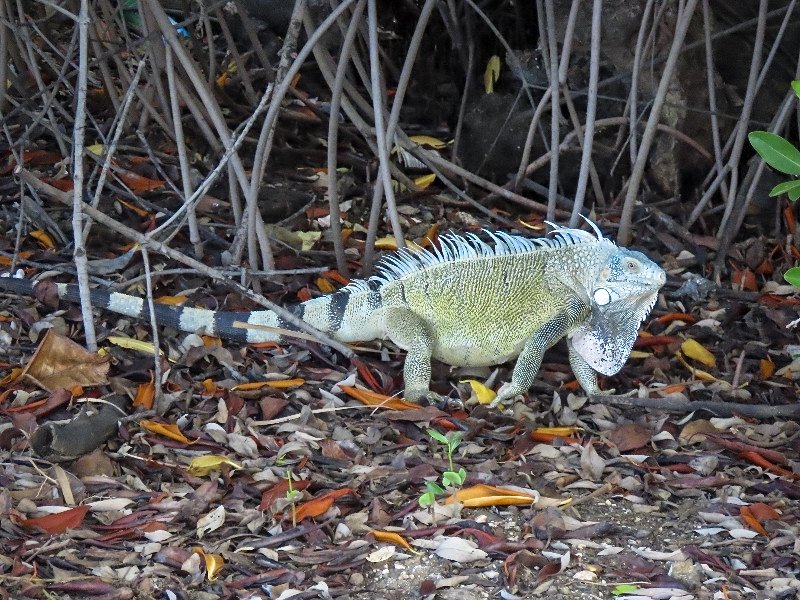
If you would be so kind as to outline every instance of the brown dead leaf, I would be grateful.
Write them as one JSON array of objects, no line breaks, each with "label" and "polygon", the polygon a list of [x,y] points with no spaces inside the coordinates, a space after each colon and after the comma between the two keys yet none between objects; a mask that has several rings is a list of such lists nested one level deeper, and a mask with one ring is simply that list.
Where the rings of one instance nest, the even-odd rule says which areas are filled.
[{"label": "brown dead leaf", "polygon": [[696,419],[687,423],[682,429],[678,437],[681,444],[694,444],[704,442],[707,438],[706,434],[713,433],[719,433],[719,429],[718,431],[708,419]]},{"label": "brown dead leaf", "polygon": [[620,452],[627,452],[634,449],[646,446],[653,434],[645,427],[639,424],[633,423],[627,423],[611,431],[607,436],[609,440],[617,447]]},{"label": "brown dead leaf", "polygon": [[71,388],[75,386],[94,386],[106,384],[109,365],[107,358],[91,352],[67,338],[49,329],[30,361],[24,368],[23,375],[39,386],[48,391],[58,388]]}]

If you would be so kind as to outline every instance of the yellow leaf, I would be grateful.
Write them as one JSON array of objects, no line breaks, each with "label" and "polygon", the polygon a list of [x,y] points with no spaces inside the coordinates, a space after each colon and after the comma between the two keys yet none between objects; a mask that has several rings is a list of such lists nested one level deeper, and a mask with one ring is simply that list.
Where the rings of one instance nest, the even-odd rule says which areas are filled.
[{"label": "yellow leaf", "polygon": [[[144,353],[151,356],[155,353],[155,348],[152,343],[122,336],[108,336],[107,341],[119,347]],[[160,355],[162,353],[159,349]]]},{"label": "yellow leaf", "polygon": [[686,368],[690,370],[693,376],[697,379],[704,381],[712,382],[716,382],[718,379],[711,374],[706,371],[699,369],[697,369],[692,366],[686,361],[681,352],[676,352],[676,356],[678,359]]},{"label": "yellow leaf", "polygon": [[191,475],[199,477],[207,476],[212,470],[219,470],[221,465],[226,464],[230,466],[234,469],[243,469],[242,465],[222,455],[213,455],[198,456],[192,459],[187,469]]},{"label": "yellow leaf", "polygon": [[470,379],[466,380],[461,380],[460,383],[469,383],[474,394],[480,404],[485,405],[491,403],[496,396],[496,393],[482,383],[477,380]]},{"label": "yellow leaf", "polygon": [[449,144],[435,137],[426,135],[412,135],[409,139],[415,143],[421,146],[429,146],[436,149],[441,149],[446,147]]},{"label": "yellow leaf", "polygon": [[488,61],[484,73],[484,83],[485,91],[488,95],[494,92],[494,85],[499,77],[501,65],[500,58],[496,55],[492,55]]},{"label": "yellow leaf", "polygon": [[320,231],[303,231],[294,233],[295,237],[299,239],[301,243],[301,252],[309,252],[321,238],[322,234]]},{"label": "yellow leaf", "polygon": [[86,150],[93,154],[97,156],[102,156],[104,153],[104,144],[92,144],[94,145],[86,146]]},{"label": "yellow leaf", "polygon": [[337,290],[336,289],[335,286],[327,279],[323,277],[318,277],[315,281],[317,287],[322,293],[329,294]]},{"label": "yellow leaf", "polygon": [[156,303],[174,306],[178,306],[184,304],[188,299],[188,297],[184,295],[179,295],[171,296],[167,295],[154,298],[154,300]]},{"label": "yellow leaf", "polygon": [[22,373],[24,369],[17,367],[11,369],[7,376],[0,380],[0,386],[6,385],[12,382],[18,378]]},{"label": "yellow leaf", "polygon": [[431,174],[426,175],[415,178],[413,181],[416,187],[420,189],[425,189],[431,185],[436,179],[436,175],[431,173]]},{"label": "yellow leaf", "polygon": [[385,250],[396,250],[398,249],[395,237],[393,236],[385,236],[375,240],[375,248]]},{"label": "yellow leaf", "polygon": [[713,354],[698,342],[695,340],[690,338],[681,343],[681,351],[688,357],[693,359],[708,367],[714,367],[716,363],[716,360]]},{"label": "yellow leaf", "polygon": [[206,566],[207,578],[210,581],[214,581],[225,564],[222,556],[218,554],[209,554],[203,551],[203,549],[199,547],[194,547],[193,551],[203,557]]},{"label": "yellow leaf", "polygon": [[30,236],[37,240],[42,247],[46,249],[51,250],[55,248],[55,244],[51,236],[42,230],[35,230],[30,232]]}]

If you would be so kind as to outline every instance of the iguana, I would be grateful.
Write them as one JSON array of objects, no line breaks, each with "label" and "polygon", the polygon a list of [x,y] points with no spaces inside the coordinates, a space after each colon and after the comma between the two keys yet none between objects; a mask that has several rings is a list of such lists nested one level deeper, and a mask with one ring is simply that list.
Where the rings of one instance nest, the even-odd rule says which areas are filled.
[{"label": "iguana", "polygon": [[[451,233],[440,236],[438,247],[428,250],[404,249],[384,257],[377,268],[379,275],[353,282],[334,293],[290,307],[291,313],[337,340],[351,342],[388,339],[407,352],[404,368],[405,398],[412,401],[440,399],[429,388],[432,358],[453,366],[489,366],[518,357],[510,380],[500,389],[493,406],[527,392],[539,370],[545,350],[566,336],[571,367],[580,385],[589,394],[599,393],[597,374],[613,375],[621,369],[632,349],[639,326],[651,310],[665,281],[665,272],[642,253],[618,247],[589,222],[595,233],[552,225],[551,237],[531,239],[502,232],[485,232],[492,245],[472,233],[461,235]],[[287,329],[293,329],[272,311],[230,312],[155,304],[156,322],[187,332],[202,332],[234,341],[254,343],[281,339],[271,331],[235,328],[234,321]],[[94,289],[91,302],[100,308],[136,318],[149,319],[148,305],[142,298]],[[6,277],[0,279],[0,288],[22,294],[32,294],[34,282]],[[57,284],[59,297],[74,302],[79,300],[76,285]]]}]

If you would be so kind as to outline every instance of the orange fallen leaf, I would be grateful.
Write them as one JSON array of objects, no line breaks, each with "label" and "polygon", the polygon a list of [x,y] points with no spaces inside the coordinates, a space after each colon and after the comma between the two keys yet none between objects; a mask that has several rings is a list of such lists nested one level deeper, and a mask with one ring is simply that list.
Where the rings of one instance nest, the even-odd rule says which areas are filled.
[{"label": "orange fallen leaf", "polygon": [[396,410],[405,410],[418,409],[419,405],[404,400],[365,390],[349,386],[339,385],[340,389],[350,396],[366,405],[371,406]]},{"label": "orange fallen leaf", "polygon": [[781,514],[771,506],[761,502],[751,504],[748,508],[751,514],[761,522],[771,520],[778,520],[781,518]]},{"label": "orange fallen leaf", "polygon": [[390,532],[379,530],[371,530],[370,534],[378,541],[394,544],[412,552],[416,552],[406,540],[399,534],[395,532]]},{"label": "orange fallen leaf", "polygon": [[672,312],[661,316],[655,319],[656,322],[663,324],[668,324],[678,320],[690,323],[694,323],[697,319],[692,315],[688,313]]},{"label": "orange fallen leaf", "polygon": [[298,378],[293,378],[295,379],[272,380],[257,382],[249,382],[232,387],[232,391],[248,391],[257,390],[266,387],[277,389],[283,389],[300,386],[305,383],[304,379]]},{"label": "orange fallen leaf", "polygon": [[138,423],[141,427],[153,433],[155,433],[183,443],[190,444],[192,443],[180,430],[176,424],[172,423],[163,423],[147,420],[143,420]]},{"label": "orange fallen leaf", "polygon": [[295,512],[295,517],[298,523],[307,518],[312,518],[322,515],[330,509],[336,499],[345,495],[354,495],[353,489],[348,488],[344,488],[337,490],[333,490],[324,494],[320,497],[314,498],[298,506]]},{"label": "orange fallen leaf", "polygon": [[167,183],[163,180],[150,179],[129,171],[119,170],[115,172],[115,176],[126,185],[136,194],[141,194],[159,189]]},{"label": "orange fallen leaf", "polygon": [[152,378],[148,383],[139,384],[136,395],[132,403],[134,408],[143,408],[147,410],[151,409],[153,405],[155,392],[155,386]]},{"label": "orange fallen leaf", "polygon": [[774,374],[775,370],[775,365],[771,358],[761,359],[759,362],[759,375],[761,380],[766,380],[770,378]]},{"label": "orange fallen leaf", "polygon": [[769,537],[768,533],[753,514],[748,506],[742,506],[740,509],[740,516],[744,523],[751,529],[761,535]]},{"label": "orange fallen leaf", "polygon": [[547,444],[551,444],[558,440],[565,444],[581,444],[581,439],[573,435],[581,430],[579,427],[541,427],[531,431],[530,437],[534,441]]},{"label": "orange fallen leaf", "polygon": [[739,452],[739,457],[745,460],[747,460],[767,471],[789,479],[800,479],[800,475],[776,465],[762,456],[762,455],[754,451],[745,451],[740,453]]},{"label": "orange fallen leaf", "polygon": [[50,534],[59,534],[64,532],[68,529],[77,528],[82,523],[85,516],[90,509],[89,505],[82,505],[61,512],[47,515],[40,517],[25,519],[20,522],[22,526],[30,528],[38,528]]},{"label": "orange fallen leaf", "polygon": [[337,270],[329,270],[322,274],[324,277],[336,282],[343,286],[348,285],[351,281]]},{"label": "orange fallen leaf", "polygon": [[481,507],[505,505],[530,505],[536,501],[534,497],[519,491],[482,484],[478,484],[470,487],[459,490],[445,500],[445,504],[450,504],[456,502],[460,502],[466,507],[472,508]]},{"label": "orange fallen leaf", "polygon": [[118,198],[117,197],[116,202],[127,208],[133,212],[141,218],[147,218],[151,213],[147,210],[134,204]]}]

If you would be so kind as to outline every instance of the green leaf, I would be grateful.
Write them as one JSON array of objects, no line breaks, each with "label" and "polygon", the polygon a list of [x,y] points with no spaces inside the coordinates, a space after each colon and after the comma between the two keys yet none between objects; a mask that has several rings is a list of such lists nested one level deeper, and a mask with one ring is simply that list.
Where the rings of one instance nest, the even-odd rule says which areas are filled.
[{"label": "green leaf", "polygon": [[770,197],[778,196],[786,193],[792,201],[797,200],[800,195],[800,180],[790,180],[776,185],[769,193]]},{"label": "green leaf", "polygon": [[790,284],[796,287],[800,288],[800,267],[793,267],[784,273],[784,279]]},{"label": "green leaf", "polygon": [[419,505],[423,508],[431,507],[435,502],[435,496],[429,492],[421,495],[418,501]]},{"label": "green leaf", "polygon": [[444,435],[437,431],[433,429],[428,429],[427,432],[430,437],[448,446],[448,439]]},{"label": "green leaf", "polygon": [[445,495],[445,490],[441,487],[434,481],[425,481],[425,485],[428,492],[434,494],[434,496],[439,495]]},{"label": "green leaf", "polygon": [[442,475],[442,482],[445,486],[454,487],[461,487],[466,477],[466,473],[462,474],[458,472],[450,471],[445,471]]},{"label": "green leaf", "polygon": [[462,432],[452,432],[448,434],[448,442],[447,442],[450,452],[453,452],[460,445],[462,438]]},{"label": "green leaf", "polygon": [[800,80],[796,80],[791,82],[791,86],[798,98],[800,98]]},{"label": "green leaf", "polygon": [[617,595],[630,594],[636,592],[639,588],[636,584],[618,584],[612,588],[611,593]]},{"label": "green leaf", "polygon": [[754,131],[749,133],[748,138],[752,146],[764,161],[779,172],[791,175],[800,175],[800,151],[793,145],[785,139],[780,136],[764,131]]}]

